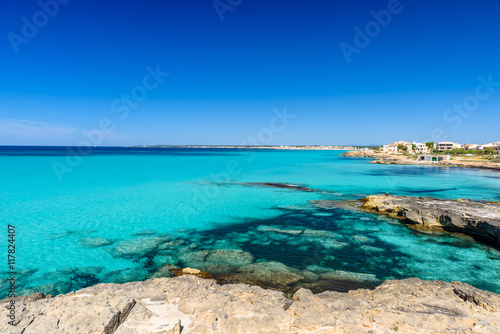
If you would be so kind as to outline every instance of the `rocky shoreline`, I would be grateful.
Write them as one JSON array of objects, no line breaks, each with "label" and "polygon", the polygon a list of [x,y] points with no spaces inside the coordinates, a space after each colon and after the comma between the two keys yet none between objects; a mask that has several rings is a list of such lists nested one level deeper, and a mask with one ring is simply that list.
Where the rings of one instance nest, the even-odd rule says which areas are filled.
[{"label": "rocky shoreline", "polygon": [[[344,293],[329,291],[314,295],[310,290],[300,289],[287,299],[283,293],[244,284],[220,285],[211,279],[203,279],[189,274],[174,278],[162,278],[122,284],[101,284],[64,295],[54,297],[37,294],[17,298],[15,327],[4,321],[0,322],[0,332],[8,334],[70,333],[114,334],[137,334],[242,333],[319,333],[493,333],[500,328],[500,295],[480,290],[466,284],[457,282],[425,281],[416,278],[387,281],[373,290],[361,289]],[[4,319],[7,319],[9,300],[1,301]]]},{"label": "rocky shoreline", "polygon": [[477,202],[465,199],[451,200],[447,200],[428,197],[412,197],[388,195],[375,195],[369,196],[361,200],[363,203],[361,208],[368,211],[386,215],[403,220],[407,223],[422,229],[437,230],[442,230],[450,232],[459,232],[482,240],[492,244],[497,247],[500,247],[500,203],[486,202]]},{"label": "rocky shoreline", "polygon": [[340,155],[346,157],[369,158],[374,159],[369,163],[380,164],[412,165],[427,166],[450,167],[476,168],[500,171],[500,164],[486,161],[468,161],[463,159],[453,160],[449,160],[431,163],[427,162],[419,162],[408,156],[402,155],[378,153],[372,150],[368,150],[366,151],[348,151]]}]

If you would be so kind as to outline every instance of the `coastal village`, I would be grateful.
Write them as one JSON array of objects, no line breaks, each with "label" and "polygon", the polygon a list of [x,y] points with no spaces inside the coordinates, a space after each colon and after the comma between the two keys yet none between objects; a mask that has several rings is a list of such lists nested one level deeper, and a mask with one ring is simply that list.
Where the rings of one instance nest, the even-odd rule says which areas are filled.
[{"label": "coastal village", "polygon": [[452,155],[462,155],[465,157],[473,157],[485,155],[491,155],[500,154],[500,141],[482,144],[461,144],[449,141],[420,143],[416,142],[409,142],[402,140],[390,144],[382,145],[379,150],[379,153],[388,154],[397,154],[418,155],[415,160],[420,163],[435,163],[450,160],[452,159]]},{"label": "coastal village", "polygon": [[422,164],[476,168],[482,168],[500,170],[500,141],[482,144],[461,144],[449,141],[420,143],[401,140],[390,144],[380,146],[378,149],[362,148],[355,151],[349,151],[342,154],[345,157],[360,157],[375,158],[369,163],[384,164],[415,165]]},{"label": "coastal village", "polygon": [[455,150],[459,150],[468,151],[468,150],[475,151],[484,150],[491,153],[500,152],[500,141],[482,144],[463,144],[447,141],[434,143],[434,142],[421,143],[413,142],[408,142],[401,140],[393,143],[381,146],[379,151],[382,153],[398,153],[402,154],[406,153],[411,154],[427,154],[435,152],[443,152]]}]

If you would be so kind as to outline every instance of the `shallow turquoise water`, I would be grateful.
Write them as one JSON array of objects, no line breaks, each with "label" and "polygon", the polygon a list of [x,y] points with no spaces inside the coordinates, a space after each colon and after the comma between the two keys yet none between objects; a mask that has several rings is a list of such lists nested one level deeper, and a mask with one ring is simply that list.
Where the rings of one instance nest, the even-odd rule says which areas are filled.
[{"label": "shallow turquoise water", "polygon": [[[325,199],[349,199],[386,192],[410,196],[430,196],[442,198],[467,198],[479,200],[500,200],[500,173],[491,171],[425,166],[370,165],[367,160],[338,157],[343,151],[287,151],[265,150],[260,151],[171,149],[167,150],[96,149],[59,180],[52,166],[54,162],[66,163],[65,149],[0,149],[0,218],[7,230],[7,224],[16,225],[18,292],[42,291],[60,293],[102,282],[118,282],[145,279],[166,262],[179,261],[180,266],[196,266],[201,264],[179,259],[183,253],[214,249],[241,249],[252,254],[256,262],[277,261],[297,269],[320,273],[328,268],[349,272],[371,274],[379,280],[417,276],[424,279],[459,280],[490,291],[500,292],[500,254],[497,250],[453,235],[425,234],[414,232],[392,219],[342,209],[326,210],[315,207],[310,201]],[[244,182],[267,182],[296,184],[315,189],[310,192],[265,187],[249,186]],[[290,227],[298,229],[319,231],[316,237],[275,232]],[[7,249],[6,238],[2,238],[1,248]],[[6,286],[2,286],[1,298],[5,296]]]}]

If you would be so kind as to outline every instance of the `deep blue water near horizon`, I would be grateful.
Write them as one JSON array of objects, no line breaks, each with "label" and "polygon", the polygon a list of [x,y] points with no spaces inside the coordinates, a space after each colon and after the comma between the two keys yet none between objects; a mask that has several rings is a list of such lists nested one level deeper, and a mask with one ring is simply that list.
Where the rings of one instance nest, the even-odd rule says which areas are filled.
[{"label": "deep blue water near horizon", "polygon": [[[216,271],[237,271],[245,264],[230,256],[208,262],[199,256],[214,250],[241,250],[253,255],[251,262],[268,262],[279,269],[278,261],[293,269],[320,275],[326,272],[334,273],[330,288],[343,291],[348,288],[337,281],[352,281],[355,286],[365,286],[387,279],[414,277],[466,282],[480,288],[500,293],[500,251],[457,235],[415,232],[393,219],[341,208],[326,209],[316,206],[313,201],[355,199],[372,194],[387,193],[414,196],[500,201],[500,173],[494,171],[426,166],[406,166],[369,164],[367,158],[340,158],[341,151],[207,149],[122,147],[86,148],[86,156],[68,156],[68,152],[75,152],[77,148],[0,146],[0,217],[6,231],[0,247],[7,249],[7,224],[16,226],[16,261],[18,293],[25,294],[40,291],[48,293],[64,293],[102,282],[123,282],[147,279],[166,263]],[[265,187],[254,183],[283,183],[308,187],[314,191]],[[6,297],[6,280],[2,279],[0,298]],[[1,270],[4,279],[7,271],[6,261]]]}]

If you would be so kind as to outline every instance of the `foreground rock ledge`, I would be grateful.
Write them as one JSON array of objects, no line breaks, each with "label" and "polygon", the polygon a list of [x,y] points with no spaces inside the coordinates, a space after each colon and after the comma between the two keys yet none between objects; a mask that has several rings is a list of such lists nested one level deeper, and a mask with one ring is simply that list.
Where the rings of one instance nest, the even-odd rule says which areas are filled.
[{"label": "foreground rock ledge", "polygon": [[453,232],[460,232],[474,237],[478,237],[496,246],[500,246],[500,204],[496,203],[490,203],[476,202],[462,199],[454,200],[447,200],[428,197],[413,197],[386,195],[373,195],[364,198],[362,208],[369,211],[387,215],[392,217],[404,219],[407,223],[414,224],[422,228],[429,229],[438,229]]},{"label": "foreground rock ledge", "polygon": [[[72,293],[46,299],[41,293],[17,299],[17,327],[9,326],[6,320],[0,322],[0,332],[20,334],[60,333],[95,334],[204,333],[269,333],[430,333],[495,333],[500,327],[500,296],[459,282],[425,281],[415,278],[385,282],[374,290],[359,289],[348,293],[326,292],[314,295],[309,290],[301,289],[296,292],[291,300],[284,297],[283,293],[243,284],[219,285],[213,280],[207,280],[189,275],[173,278],[165,278],[122,284],[101,284]],[[3,318],[7,320],[7,300],[2,302]]]}]

